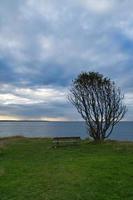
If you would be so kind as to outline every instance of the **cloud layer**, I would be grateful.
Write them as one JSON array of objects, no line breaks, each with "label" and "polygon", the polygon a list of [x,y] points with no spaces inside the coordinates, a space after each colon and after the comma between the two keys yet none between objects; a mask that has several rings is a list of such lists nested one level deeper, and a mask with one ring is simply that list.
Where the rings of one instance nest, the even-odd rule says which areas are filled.
[{"label": "cloud layer", "polygon": [[68,102],[66,97],[71,81],[76,75],[82,71],[90,71],[94,70],[112,78],[122,89],[125,94],[125,101],[128,106],[128,112],[125,119],[133,120],[133,85],[132,81],[133,73],[132,59],[133,43],[133,2],[128,0],[121,1],[107,0],[71,0],[66,1],[62,0],[11,0],[13,1],[6,0],[1,2],[0,11],[0,82],[1,86],[0,93],[0,116],[9,116],[21,118],[33,118],[38,119],[51,118],[76,120],[81,118]]}]

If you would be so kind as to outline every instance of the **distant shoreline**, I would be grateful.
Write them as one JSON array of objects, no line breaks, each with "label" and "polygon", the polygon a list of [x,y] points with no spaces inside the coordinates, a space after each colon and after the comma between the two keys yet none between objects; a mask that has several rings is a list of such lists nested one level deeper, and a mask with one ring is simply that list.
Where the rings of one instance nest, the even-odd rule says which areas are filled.
[{"label": "distant shoreline", "polygon": [[0,122],[85,122],[83,121],[55,121],[41,120],[0,120]]},{"label": "distant shoreline", "polygon": [[55,121],[41,120],[0,120],[0,122],[85,122],[83,121]]},{"label": "distant shoreline", "polygon": [[[0,120],[0,122],[86,122],[84,121],[55,121],[41,120]],[[133,122],[133,121],[119,121],[122,122]]]},{"label": "distant shoreline", "polygon": [[51,121],[41,120],[0,120],[0,122],[49,122]]}]

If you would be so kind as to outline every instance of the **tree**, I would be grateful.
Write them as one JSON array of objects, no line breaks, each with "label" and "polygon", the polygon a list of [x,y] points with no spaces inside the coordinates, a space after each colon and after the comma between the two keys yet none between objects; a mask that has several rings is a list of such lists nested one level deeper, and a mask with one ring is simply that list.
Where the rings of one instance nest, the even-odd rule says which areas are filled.
[{"label": "tree", "polygon": [[121,93],[120,88],[116,87],[115,83],[108,78],[97,72],[84,72],[80,74],[79,73],[78,77],[73,80],[71,90],[70,88],[70,93],[68,97],[70,101],[77,109],[86,123],[89,135],[91,137],[96,141],[100,141],[105,139],[109,137],[114,127],[124,116],[126,112],[126,107],[123,103],[124,94],[123,96]]}]

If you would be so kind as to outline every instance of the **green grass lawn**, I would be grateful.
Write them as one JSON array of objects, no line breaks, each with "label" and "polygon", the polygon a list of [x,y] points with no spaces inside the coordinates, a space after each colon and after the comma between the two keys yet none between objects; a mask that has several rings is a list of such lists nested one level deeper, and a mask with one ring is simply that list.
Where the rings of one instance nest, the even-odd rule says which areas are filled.
[{"label": "green grass lawn", "polygon": [[56,149],[52,148],[52,142],[48,139],[37,139],[16,138],[12,139],[6,139],[4,142],[0,140],[0,200],[133,200],[133,143],[123,142],[106,142],[102,144],[97,144],[85,142],[78,146],[74,146],[60,147]]}]

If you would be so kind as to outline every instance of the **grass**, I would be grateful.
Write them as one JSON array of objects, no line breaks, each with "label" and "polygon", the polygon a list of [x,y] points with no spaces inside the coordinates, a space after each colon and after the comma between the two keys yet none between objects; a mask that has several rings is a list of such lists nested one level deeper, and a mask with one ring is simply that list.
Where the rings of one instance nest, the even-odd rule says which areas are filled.
[{"label": "grass", "polygon": [[52,147],[52,143],[50,139],[37,139],[13,138],[7,139],[0,140],[0,200],[73,200],[133,200],[133,143],[127,142],[107,142],[99,144],[84,142],[79,146],[73,146],[61,147],[54,149]]}]

